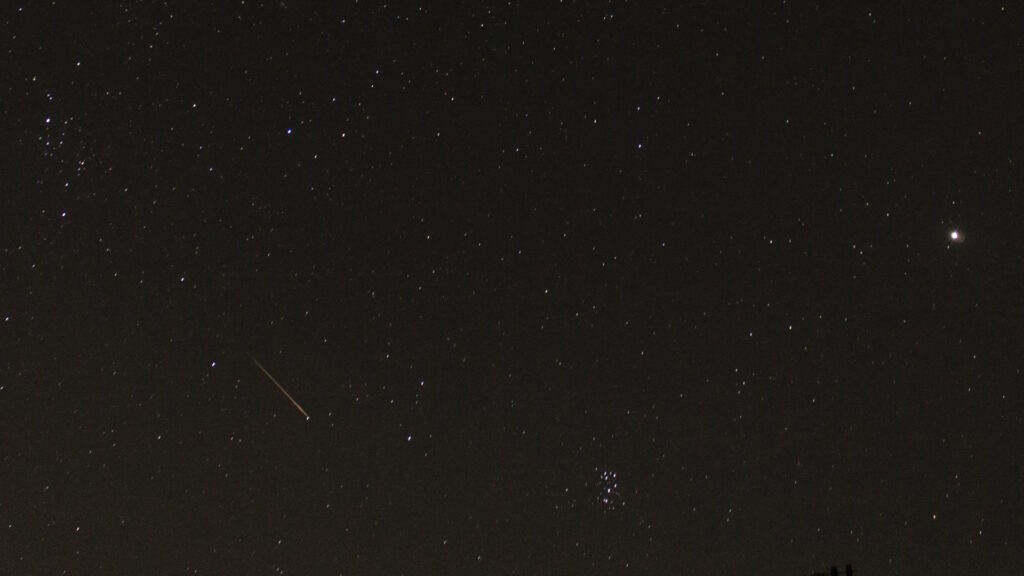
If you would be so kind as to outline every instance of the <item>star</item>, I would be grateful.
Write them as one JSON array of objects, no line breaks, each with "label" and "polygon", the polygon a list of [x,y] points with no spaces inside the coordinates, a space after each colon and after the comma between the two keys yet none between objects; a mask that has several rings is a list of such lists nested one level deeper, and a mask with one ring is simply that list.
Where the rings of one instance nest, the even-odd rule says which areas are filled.
[{"label": "star", "polygon": [[959,230],[953,229],[955,230],[950,231],[949,236],[951,242],[956,243],[961,243],[963,240],[963,234]]}]

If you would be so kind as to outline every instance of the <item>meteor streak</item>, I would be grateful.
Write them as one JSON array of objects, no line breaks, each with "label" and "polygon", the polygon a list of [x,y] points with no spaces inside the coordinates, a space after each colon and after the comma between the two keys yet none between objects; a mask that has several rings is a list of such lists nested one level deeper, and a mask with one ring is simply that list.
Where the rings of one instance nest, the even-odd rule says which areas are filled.
[{"label": "meteor streak", "polygon": [[306,420],[310,420],[310,416],[302,407],[269,372],[269,371],[252,356],[253,361],[257,366],[277,387],[288,400],[305,416]]}]

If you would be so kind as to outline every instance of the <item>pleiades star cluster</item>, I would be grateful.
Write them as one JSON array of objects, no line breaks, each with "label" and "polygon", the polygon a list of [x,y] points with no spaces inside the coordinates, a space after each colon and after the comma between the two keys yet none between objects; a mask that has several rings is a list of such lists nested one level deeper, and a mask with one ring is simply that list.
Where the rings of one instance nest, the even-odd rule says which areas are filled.
[{"label": "pleiades star cluster", "polygon": [[1024,253],[1021,249],[1024,209],[1024,10],[1013,2],[874,2],[839,4],[785,1],[383,3],[363,1],[6,2],[0,13],[0,574],[693,575],[703,574],[801,576],[852,563],[858,575],[1019,573],[1024,545]]}]

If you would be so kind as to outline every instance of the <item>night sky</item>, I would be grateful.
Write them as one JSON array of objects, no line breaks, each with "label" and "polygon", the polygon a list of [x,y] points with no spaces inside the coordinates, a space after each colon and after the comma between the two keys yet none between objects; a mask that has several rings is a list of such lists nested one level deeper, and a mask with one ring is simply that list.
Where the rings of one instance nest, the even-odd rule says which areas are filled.
[{"label": "night sky", "polygon": [[4,2],[0,12],[0,574],[731,575],[801,576],[851,562],[861,576],[928,574],[1020,574],[1024,544],[1024,250],[1024,8],[1019,3],[886,1],[853,3],[679,1],[398,3],[225,0],[221,2]]}]

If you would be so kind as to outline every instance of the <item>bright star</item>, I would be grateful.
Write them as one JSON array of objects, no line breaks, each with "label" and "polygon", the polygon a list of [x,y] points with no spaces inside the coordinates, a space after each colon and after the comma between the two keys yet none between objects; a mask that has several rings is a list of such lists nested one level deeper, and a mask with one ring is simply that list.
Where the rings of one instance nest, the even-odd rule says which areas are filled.
[{"label": "bright star", "polygon": [[952,230],[949,236],[951,241],[958,243],[963,241],[963,235],[957,230]]}]

